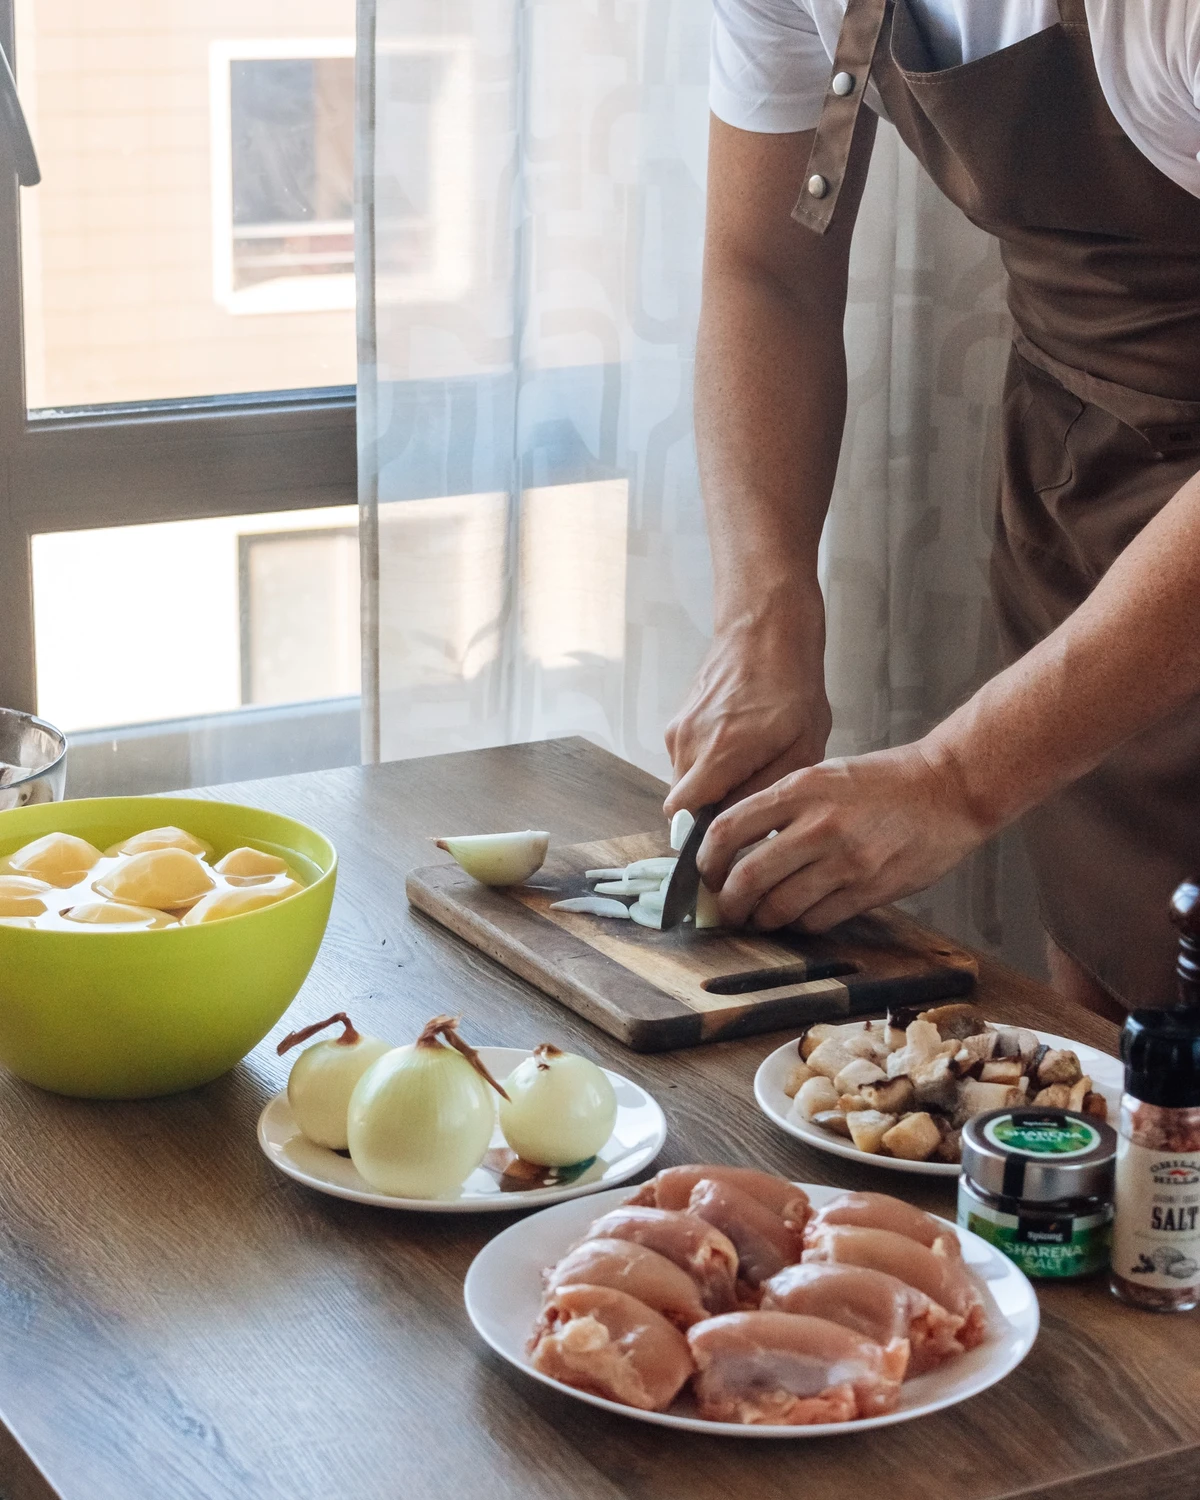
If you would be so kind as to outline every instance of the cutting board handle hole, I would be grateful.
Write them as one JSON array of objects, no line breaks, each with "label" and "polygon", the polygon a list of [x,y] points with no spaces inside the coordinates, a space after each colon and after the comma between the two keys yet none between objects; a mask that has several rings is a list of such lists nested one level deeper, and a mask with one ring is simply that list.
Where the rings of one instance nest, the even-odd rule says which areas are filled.
[{"label": "cutting board handle hole", "polygon": [[809,981],[842,977],[859,971],[859,966],[851,962],[828,960],[724,975],[701,981],[701,987],[707,992],[719,995],[738,995],[771,990]]}]

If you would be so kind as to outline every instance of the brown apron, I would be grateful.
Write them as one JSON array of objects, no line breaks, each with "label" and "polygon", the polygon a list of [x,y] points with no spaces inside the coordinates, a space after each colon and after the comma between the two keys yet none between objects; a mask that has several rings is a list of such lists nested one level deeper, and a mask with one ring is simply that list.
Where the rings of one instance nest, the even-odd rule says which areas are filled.
[{"label": "brown apron", "polygon": [[[1060,23],[985,58],[938,71],[906,0],[849,0],[804,191],[793,213],[797,221],[823,234],[835,210],[868,74],[898,132],[950,200],[1000,241],[1016,332],[1005,389],[1001,486],[991,582],[1005,651],[1013,660],[1054,629],[1085,598],[1123,548],[1200,466],[1200,201],[1160,172],[1125,135],[1107,105],[1096,72],[1083,0],[1060,0]],[[1200,699],[1122,746],[1097,769],[1024,820],[1048,933],[1127,1006],[1171,1003],[1175,937],[1166,917],[1171,890],[1183,877],[1200,875]]]}]

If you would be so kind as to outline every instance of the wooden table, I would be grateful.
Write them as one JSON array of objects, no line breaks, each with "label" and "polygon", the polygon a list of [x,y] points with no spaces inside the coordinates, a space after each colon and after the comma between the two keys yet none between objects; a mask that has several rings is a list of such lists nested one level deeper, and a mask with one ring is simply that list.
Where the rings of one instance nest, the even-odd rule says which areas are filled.
[{"label": "wooden table", "polygon": [[[660,1164],[697,1160],[748,1162],[806,1180],[899,1190],[929,1208],[953,1214],[953,1188],[855,1167],[786,1139],[753,1106],[750,1079],[779,1034],[662,1055],[635,1055],[405,909],[404,871],[429,857],[426,835],[534,824],[569,842],[656,827],[662,789],[652,778],[580,741],[570,740],[257,782],[214,792],[296,816],[322,828],[340,848],[341,876],[330,932],[310,979],[277,1032],[224,1080],[173,1100],[112,1105],[57,1099],[5,1078],[0,1088],[0,1488],[4,1500],[352,1500],[499,1497],[554,1500],[797,1500],[997,1500],[1001,1497],[1094,1500],[1200,1496],[1200,1321],[1140,1314],[1119,1306],[1099,1284],[1043,1290],[1043,1333],[1024,1365],[994,1390],[946,1413],[862,1436],[799,1442],[698,1438],[610,1416],[534,1384],[490,1354],[467,1323],[460,1291],[470,1259],[512,1216],[428,1217],[377,1210],[313,1194],[274,1172],[255,1146],[255,1116],[287,1072],[271,1045],[285,1029],[344,1007],[368,1030],[404,1041],[433,1013],[462,1010],[466,1034],[477,1043],[529,1046],[549,1036],[616,1066],[655,1092],[671,1128]],[[979,998],[989,1016],[1044,1026],[1112,1049],[1114,1028],[1056,1000],[1041,986],[985,961]]]}]

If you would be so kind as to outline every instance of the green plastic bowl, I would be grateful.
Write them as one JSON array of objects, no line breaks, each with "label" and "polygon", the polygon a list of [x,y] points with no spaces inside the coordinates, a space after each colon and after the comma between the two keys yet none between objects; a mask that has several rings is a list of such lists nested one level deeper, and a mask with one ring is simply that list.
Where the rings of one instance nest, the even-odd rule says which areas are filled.
[{"label": "green plastic bowl", "polygon": [[324,936],[336,882],[336,852],[326,838],[300,822],[257,808],[205,800],[150,796],[92,799],[37,805],[0,812],[0,859],[48,832],[61,831],[83,837],[102,850],[139,831],[169,824],[179,826],[215,847],[217,857],[244,843],[280,853],[305,869],[306,889],[274,905],[214,922],[156,930],[126,932],[37,930],[0,924],[0,1063],[26,1082],[60,1094],[92,1098],[125,1099],[164,1095],[199,1086],[227,1072],[262,1039],[289,1006],[308,974]]}]

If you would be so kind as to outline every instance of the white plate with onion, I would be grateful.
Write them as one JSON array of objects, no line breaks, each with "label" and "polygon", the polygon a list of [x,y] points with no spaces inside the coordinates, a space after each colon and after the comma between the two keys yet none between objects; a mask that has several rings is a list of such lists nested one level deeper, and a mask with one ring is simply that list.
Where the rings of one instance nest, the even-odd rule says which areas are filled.
[{"label": "white plate with onion", "polygon": [[[471,1263],[464,1285],[465,1308],[478,1333],[495,1352],[525,1374],[567,1396],[618,1415],[659,1426],[734,1438],[808,1438],[851,1434],[918,1418],[966,1400],[1000,1381],[1022,1361],[1038,1336],[1039,1306],[1033,1287],[1017,1266],[972,1232],[946,1224],[960,1241],[965,1262],[980,1285],[987,1308],[989,1336],[980,1346],[904,1384],[899,1408],[887,1414],[843,1423],[794,1426],[727,1423],[698,1418],[689,1396],[681,1396],[666,1412],[646,1411],[571,1387],[535,1369],[525,1348],[541,1307],[544,1270],[558,1261],[584,1235],[594,1219],[623,1203],[629,1192],[616,1189],[584,1203],[564,1204],[520,1221],[492,1239]],[[840,1187],[800,1183],[816,1209],[839,1194]]]},{"label": "white plate with onion", "polygon": [[[545,1168],[518,1161],[508,1147],[497,1122],[487,1157],[453,1194],[437,1198],[401,1197],[373,1190],[360,1175],[347,1153],[312,1144],[300,1131],[284,1090],[268,1101],[258,1120],[258,1142],[267,1159],[279,1170],[304,1185],[333,1196],[381,1207],[431,1213],[506,1211],[538,1207],[603,1191],[634,1177],[654,1160],[666,1140],[666,1123],[661,1108],[650,1094],[621,1074],[604,1069],[617,1097],[616,1121],[608,1141],[591,1161],[567,1168]],[[501,1082],[532,1054],[528,1049],[483,1047],[477,1050],[485,1067]]]},{"label": "white plate with onion", "polygon": [[[953,1162],[916,1161],[862,1151],[849,1140],[841,1137],[792,1113],[792,1100],[784,1090],[789,1076],[799,1059],[799,1038],[785,1044],[768,1055],[757,1070],[754,1082],[755,1099],[763,1113],[789,1135],[817,1149],[882,1169],[929,1176],[954,1177],[961,1175],[961,1165]],[[1092,1078],[1094,1087],[1107,1100],[1109,1121],[1116,1123],[1123,1086],[1123,1066],[1120,1061],[1087,1045],[1049,1033],[1033,1031],[1039,1042],[1051,1048],[1070,1050],[1077,1055],[1084,1072]]]}]

